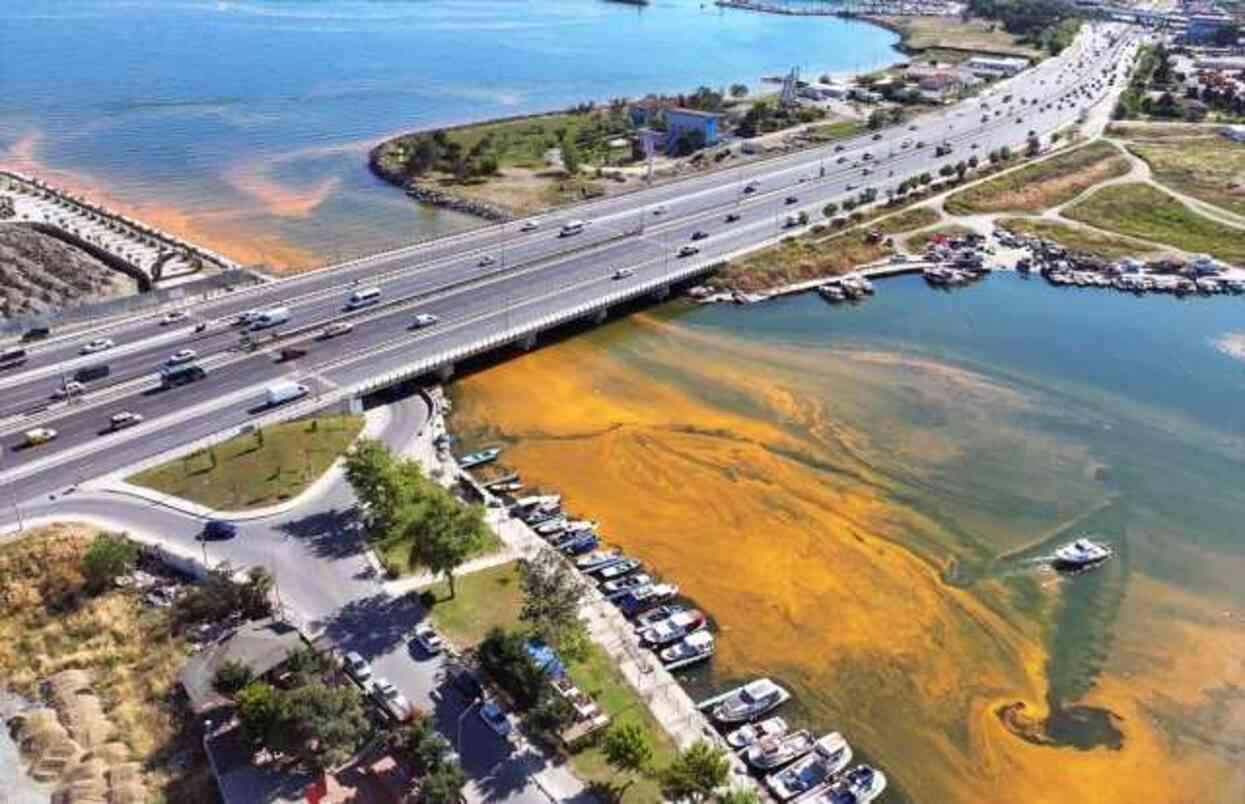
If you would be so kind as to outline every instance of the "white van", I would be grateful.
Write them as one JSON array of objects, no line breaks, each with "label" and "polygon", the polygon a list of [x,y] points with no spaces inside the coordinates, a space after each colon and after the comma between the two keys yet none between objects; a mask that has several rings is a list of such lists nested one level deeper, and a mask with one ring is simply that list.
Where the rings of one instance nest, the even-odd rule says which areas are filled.
[{"label": "white van", "polygon": [[565,223],[562,227],[560,232],[560,236],[565,237],[577,234],[583,231],[585,224],[583,220],[572,220]]},{"label": "white van", "polygon": [[261,311],[253,318],[250,324],[250,330],[259,330],[285,323],[289,321],[289,309],[286,307],[276,307]]},{"label": "white van", "polygon": [[381,292],[379,288],[375,287],[371,287],[353,292],[348,299],[346,305],[346,309],[355,309],[375,303],[380,300]]},{"label": "white van", "polygon": [[309,388],[305,385],[289,381],[282,381],[267,387],[267,406],[275,406],[301,398],[309,393]]}]

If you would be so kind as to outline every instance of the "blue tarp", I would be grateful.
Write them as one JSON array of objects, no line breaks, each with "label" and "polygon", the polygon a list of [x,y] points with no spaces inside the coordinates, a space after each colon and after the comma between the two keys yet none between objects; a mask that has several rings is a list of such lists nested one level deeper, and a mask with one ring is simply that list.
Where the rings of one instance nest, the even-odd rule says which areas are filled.
[{"label": "blue tarp", "polygon": [[565,675],[565,666],[552,648],[537,640],[529,640],[525,648],[540,669],[550,676],[560,676]]}]

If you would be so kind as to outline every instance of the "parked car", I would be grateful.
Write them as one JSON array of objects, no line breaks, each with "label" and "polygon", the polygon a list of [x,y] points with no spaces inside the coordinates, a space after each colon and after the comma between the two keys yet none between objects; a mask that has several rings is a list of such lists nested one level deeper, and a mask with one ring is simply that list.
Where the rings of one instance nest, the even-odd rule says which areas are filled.
[{"label": "parked car", "polygon": [[511,730],[511,723],[498,706],[494,702],[490,701],[482,705],[479,710],[479,716],[499,737],[506,737]]},{"label": "parked car", "polygon": [[444,643],[442,639],[432,626],[426,623],[420,623],[415,627],[413,641],[419,645],[427,654],[432,655],[439,654],[444,648]]},{"label": "parked car", "polygon": [[373,675],[372,669],[359,653],[352,651],[345,654],[344,659],[344,669],[347,674],[357,682],[364,685]]},{"label": "parked car", "polygon": [[388,715],[398,721],[403,722],[411,719],[414,713],[414,708],[409,700],[398,690],[394,684],[386,679],[378,677],[371,682],[370,692],[372,696]]},{"label": "parked car", "polygon": [[210,519],[205,525],[201,533],[201,540],[208,541],[214,541],[231,539],[236,537],[239,532],[238,526],[229,521],[217,519]]}]

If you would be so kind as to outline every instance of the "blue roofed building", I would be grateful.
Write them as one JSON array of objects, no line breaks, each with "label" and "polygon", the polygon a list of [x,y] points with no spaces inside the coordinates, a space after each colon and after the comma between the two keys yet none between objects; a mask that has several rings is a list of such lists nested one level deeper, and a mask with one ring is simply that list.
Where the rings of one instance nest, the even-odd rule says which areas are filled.
[{"label": "blue roofed building", "polygon": [[718,144],[718,137],[716,129],[717,114],[682,108],[665,109],[663,116],[667,131],[666,150],[671,153],[693,151],[703,147]]}]

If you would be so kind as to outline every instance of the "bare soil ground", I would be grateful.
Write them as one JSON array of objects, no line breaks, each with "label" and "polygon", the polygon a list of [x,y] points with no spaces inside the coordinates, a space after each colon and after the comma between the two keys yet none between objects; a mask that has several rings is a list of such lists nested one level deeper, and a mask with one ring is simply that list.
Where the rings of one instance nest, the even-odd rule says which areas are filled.
[{"label": "bare soil ground", "polygon": [[999,176],[956,193],[948,198],[943,207],[951,214],[973,214],[997,212],[1036,212],[1066,203],[1101,182],[1127,174],[1130,169],[1129,161],[1112,143],[1096,142]]},{"label": "bare soil ground", "polygon": [[69,306],[130,294],[137,292],[136,283],[125,275],[111,269],[88,254],[57,239],[17,224],[0,224],[0,318],[51,313]]}]

